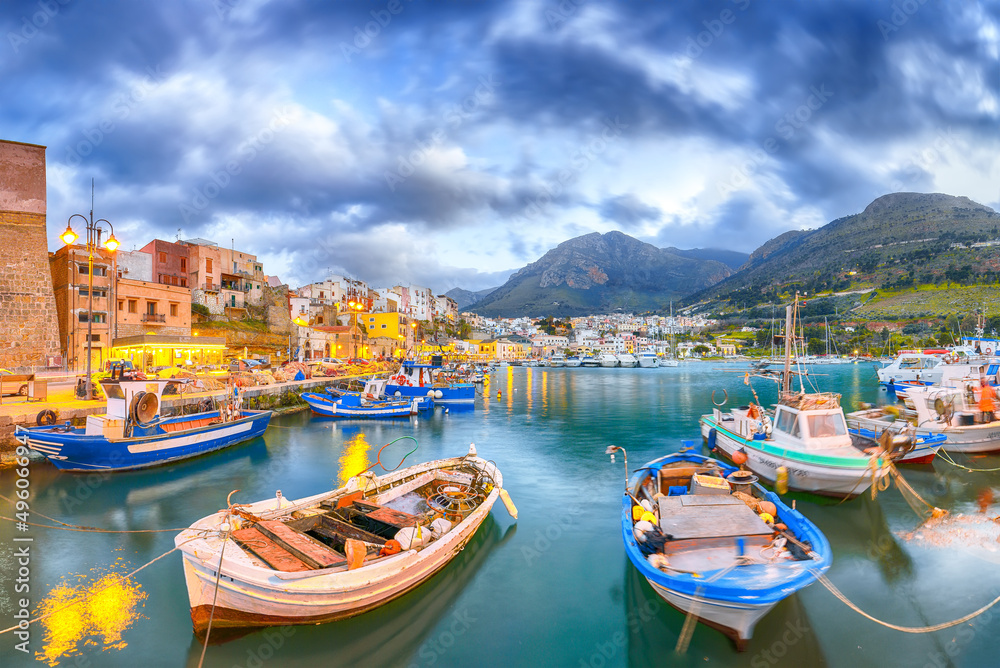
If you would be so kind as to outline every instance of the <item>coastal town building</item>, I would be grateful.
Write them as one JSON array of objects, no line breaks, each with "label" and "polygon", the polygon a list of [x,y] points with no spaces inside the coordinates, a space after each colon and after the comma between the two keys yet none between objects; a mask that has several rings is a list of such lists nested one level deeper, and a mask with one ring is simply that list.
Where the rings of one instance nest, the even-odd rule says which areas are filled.
[{"label": "coastal town building", "polygon": [[191,291],[187,288],[160,283],[128,279],[119,279],[116,284],[115,297],[116,310],[113,331],[113,338],[136,336],[146,333],[159,335],[186,336],[191,335]]},{"label": "coastal town building", "polygon": [[152,262],[153,281],[160,284],[178,286],[184,288],[188,288],[188,266],[190,245],[169,242],[158,239],[154,239],[144,246],[141,251],[149,254]]},{"label": "coastal town building", "polygon": [[124,251],[120,247],[115,254],[115,262],[117,269],[117,277],[149,282],[153,282],[153,260],[151,254],[142,250]]},{"label": "coastal town building", "polygon": [[49,273],[54,291],[59,337],[67,368],[78,371],[86,369],[87,350],[91,351],[92,368],[99,368],[110,350],[113,336],[112,326],[114,313],[110,307],[113,297],[114,254],[103,248],[95,249],[93,260],[93,289],[90,288],[90,257],[85,245],[75,244],[63,246],[49,256]]},{"label": "coastal town building", "polygon": [[5,240],[4,262],[0,264],[0,339],[5,343],[0,348],[0,367],[12,370],[60,366],[63,362],[60,353],[62,338],[59,333],[57,309],[48,262],[46,223],[46,167],[44,146],[0,140],[0,232]]}]

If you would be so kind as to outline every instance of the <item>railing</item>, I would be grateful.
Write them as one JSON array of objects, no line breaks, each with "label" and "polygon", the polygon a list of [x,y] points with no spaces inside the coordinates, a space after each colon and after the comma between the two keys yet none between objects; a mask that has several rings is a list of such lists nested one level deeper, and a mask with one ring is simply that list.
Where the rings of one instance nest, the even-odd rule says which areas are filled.
[{"label": "railing", "polygon": [[141,317],[141,322],[165,323],[166,314],[154,314],[144,313]]}]

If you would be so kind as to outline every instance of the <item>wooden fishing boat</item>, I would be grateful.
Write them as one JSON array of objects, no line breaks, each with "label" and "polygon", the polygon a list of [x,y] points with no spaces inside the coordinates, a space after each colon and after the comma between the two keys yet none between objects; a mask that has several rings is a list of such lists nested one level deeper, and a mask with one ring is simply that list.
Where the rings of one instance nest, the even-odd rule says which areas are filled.
[{"label": "wooden fishing boat", "polygon": [[853,413],[847,415],[849,432],[856,447],[871,455],[881,450],[886,451],[895,464],[930,464],[947,440],[945,434],[915,433],[897,432],[888,425],[878,429],[871,429],[860,427],[858,422],[852,420]]},{"label": "wooden fishing boat", "polygon": [[238,388],[225,399],[218,410],[163,418],[160,413],[162,393],[168,384],[178,382],[173,380],[132,380],[126,373],[101,380],[100,385],[107,398],[106,413],[98,415],[88,415],[85,428],[73,428],[68,421],[65,425],[44,424],[47,420],[54,423],[55,416],[49,411],[39,415],[37,427],[16,426],[15,436],[18,441],[44,455],[59,469],[71,471],[119,471],[150,467],[204,454],[250,440],[263,434],[269,423],[271,411],[243,410]]},{"label": "wooden fishing boat", "polygon": [[430,396],[438,403],[475,403],[476,389],[474,383],[457,382],[445,382],[441,380],[445,372],[440,364],[420,364],[405,360],[396,375],[390,377],[385,392],[389,395],[406,398]]},{"label": "wooden fishing boat", "polygon": [[328,622],[364,613],[412,590],[448,563],[468,543],[499,497],[516,519],[516,510],[503,487],[503,478],[495,464],[477,457],[474,445],[466,456],[432,461],[380,476],[369,472],[350,478],[344,487],[290,502],[280,496],[230,508],[198,520],[174,539],[182,555],[194,629],[201,634],[212,618],[212,627],[245,627]]},{"label": "wooden fishing boat", "polygon": [[418,414],[416,399],[406,400],[379,400],[370,395],[351,393],[335,396],[328,393],[304,393],[300,396],[310,407],[315,414],[329,417],[373,418],[406,417]]},{"label": "wooden fishing boat", "polygon": [[758,621],[782,600],[806,586],[831,567],[833,553],[826,538],[813,523],[756,483],[756,476],[713,459],[690,452],[682,452],[655,459],[636,471],[628,480],[622,499],[621,529],[627,556],[656,592],[671,605],[732,637],[740,651],[744,650]]}]

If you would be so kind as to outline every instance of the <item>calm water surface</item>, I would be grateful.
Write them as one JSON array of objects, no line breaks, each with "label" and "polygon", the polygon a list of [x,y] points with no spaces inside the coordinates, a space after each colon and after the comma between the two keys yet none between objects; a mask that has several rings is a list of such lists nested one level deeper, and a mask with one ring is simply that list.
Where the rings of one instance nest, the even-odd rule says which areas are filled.
[{"label": "calm water surface", "polygon": [[[670,369],[503,369],[496,374],[474,410],[437,410],[431,418],[374,423],[336,422],[302,413],[275,419],[263,439],[174,466],[102,478],[58,473],[43,460],[31,464],[31,509],[76,524],[121,530],[182,527],[224,506],[227,493],[238,488],[237,503],[273,496],[278,488],[291,499],[331,489],[371,463],[379,447],[398,436],[413,435],[421,446],[407,463],[464,454],[473,441],[482,457],[496,460],[521,517],[515,523],[499,503],[468,547],[444,570],[413,593],[360,617],[325,625],[258,631],[208,647],[206,666],[654,666],[1000,666],[995,636],[1000,627],[1000,608],[960,627],[917,636],[883,628],[855,614],[817,583],[780,604],[758,625],[748,652],[739,654],[721,634],[699,624],[685,655],[673,651],[685,617],[662,601],[633,569],[623,551],[618,522],[624,467],[602,454],[609,443],[627,447],[631,467],[680,448],[682,439],[699,439],[698,416],[710,410],[712,390],[728,389],[731,403],[749,399],[741,366],[701,362]],[[954,532],[935,541],[906,540],[919,521],[896,489],[842,503],[796,494],[797,507],[823,529],[835,550],[829,577],[848,597],[873,616],[906,626],[924,626],[960,617],[1000,595],[997,543],[975,532]],[[192,635],[180,556],[176,552],[138,573],[140,615],[103,629],[83,613],[50,628],[32,625],[31,649],[45,656],[28,658],[13,649],[13,635],[0,636],[0,666],[196,666],[202,649]],[[34,607],[60,583],[84,593],[102,575],[134,569],[173,547],[173,534],[90,534],[32,528],[32,547],[31,598]],[[905,469],[904,476],[931,503],[956,513],[976,514],[976,496],[1000,474],[966,473],[940,461],[933,466]],[[845,405],[853,409],[858,401],[883,401],[870,365],[814,367],[818,388],[843,393]],[[11,625],[15,608],[12,524],[0,523],[0,629]],[[753,383],[765,405],[776,399],[775,384],[757,379]],[[13,471],[0,472],[0,494],[13,496]],[[409,447],[405,440],[385,450],[391,467]],[[960,459],[977,469],[1000,466],[998,458]]]}]

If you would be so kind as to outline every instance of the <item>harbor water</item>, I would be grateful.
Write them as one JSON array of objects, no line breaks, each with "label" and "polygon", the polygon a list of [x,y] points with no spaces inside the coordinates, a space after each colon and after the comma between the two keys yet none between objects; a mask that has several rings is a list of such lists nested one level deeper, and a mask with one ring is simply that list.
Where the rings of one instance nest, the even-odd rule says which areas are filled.
[{"label": "harbor water", "polygon": [[[399,436],[414,436],[420,447],[403,465],[466,453],[473,442],[482,457],[497,462],[520,517],[515,522],[499,503],[461,555],[420,588],[365,615],[329,624],[259,630],[237,637],[213,633],[204,666],[553,666],[602,668],[608,666],[1000,666],[995,638],[1000,629],[1000,606],[955,628],[912,635],[880,626],[856,613],[817,582],[782,602],[759,624],[744,654],[716,630],[697,624],[685,654],[674,652],[686,618],[659,598],[624,556],[619,521],[625,466],[603,454],[609,444],[626,447],[630,469],[680,448],[686,438],[702,451],[698,419],[728,392],[729,406],[748,403],[751,387],[743,383],[746,365],[690,362],[664,369],[508,368],[496,370],[472,409],[439,408],[429,417],[376,421],[332,420],[300,413],[274,418],[264,437],[224,451],[166,467],[104,476],[59,473],[44,460],[32,460],[29,477],[31,522],[47,523],[38,512],[71,524],[131,533],[90,533],[0,524],[0,629],[15,625],[21,598],[30,597],[30,609],[54,614],[30,626],[29,654],[15,648],[20,641],[11,631],[0,636],[0,666],[197,666],[203,649],[192,633],[180,555],[175,551],[124,582],[120,577],[171,549],[175,532],[146,533],[139,530],[181,528],[223,507],[232,489],[234,503],[282,495],[293,499],[332,489],[374,463],[380,447]],[[967,472],[939,459],[931,466],[901,468],[904,477],[927,502],[968,520],[915,531],[922,522],[896,488],[842,502],[797,493],[788,496],[829,538],[835,559],[827,577],[853,602],[873,617],[906,627],[921,627],[962,617],[1000,596],[1000,551],[995,522],[1000,506],[979,507],[1000,473]],[[811,380],[819,390],[840,392],[848,412],[862,402],[885,402],[870,364],[811,366]],[[30,545],[26,593],[15,591],[19,566],[16,550]],[[405,440],[385,448],[381,461],[391,469],[413,443]],[[754,378],[752,385],[766,406],[777,399],[775,382]],[[1000,468],[1000,458],[955,456],[955,461],[977,469]],[[18,476],[11,468],[0,472],[0,494],[14,498]]]}]

